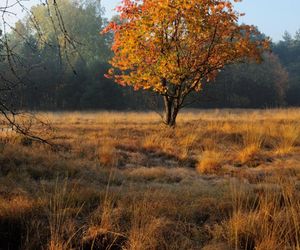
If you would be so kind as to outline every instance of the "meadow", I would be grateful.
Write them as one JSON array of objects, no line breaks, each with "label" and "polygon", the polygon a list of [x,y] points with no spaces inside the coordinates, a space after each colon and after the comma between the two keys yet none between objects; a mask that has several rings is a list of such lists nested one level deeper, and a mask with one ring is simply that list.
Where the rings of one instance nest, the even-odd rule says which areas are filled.
[{"label": "meadow", "polygon": [[8,130],[0,131],[0,249],[48,249],[53,250],[76,249],[106,249],[141,250],[167,249],[240,250],[267,250],[300,249],[300,109],[244,110],[228,110],[188,110],[181,112],[175,129],[164,126],[156,113],[79,112],[63,113],[38,113],[38,117],[50,124],[51,129],[37,126],[35,132],[48,138],[59,147],[52,147],[31,140]]}]

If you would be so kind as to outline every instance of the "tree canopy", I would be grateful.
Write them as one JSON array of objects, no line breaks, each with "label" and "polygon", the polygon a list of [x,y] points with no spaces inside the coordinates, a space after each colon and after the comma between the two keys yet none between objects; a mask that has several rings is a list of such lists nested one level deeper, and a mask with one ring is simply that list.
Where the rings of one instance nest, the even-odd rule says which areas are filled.
[{"label": "tree canopy", "polygon": [[125,0],[117,9],[120,13],[121,23],[111,22],[103,32],[114,31],[114,42],[112,46],[114,57],[110,62],[112,66],[108,75],[121,85],[130,85],[137,89],[151,90],[163,96],[165,105],[165,123],[174,127],[178,110],[183,107],[186,98],[192,91],[200,91],[205,83],[214,80],[220,70],[226,65],[240,62],[250,59],[260,62],[262,53],[269,45],[268,39],[253,39],[258,33],[254,26],[238,25],[238,18],[242,15],[235,11],[231,2],[220,0],[192,1],[178,0],[171,1],[163,0],[157,0],[137,1]]}]

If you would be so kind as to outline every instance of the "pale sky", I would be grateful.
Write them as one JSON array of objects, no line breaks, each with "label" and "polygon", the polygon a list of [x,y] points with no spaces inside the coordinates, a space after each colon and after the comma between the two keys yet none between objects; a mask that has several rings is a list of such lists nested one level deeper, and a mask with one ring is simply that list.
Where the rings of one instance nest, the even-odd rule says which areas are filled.
[{"label": "pale sky", "polygon": [[[241,18],[241,22],[248,24],[252,24],[258,26],[259,30],[269,36],[275,41],[281,40],[284,31],[288,31],[293,35],[300,27],[300,0],[245,0],[240,3],[236,3],[236,9],[246,14],[245,16]],[[116,13],[112,10],[120,3],[120,0],[101,0],[103,6],[106,10],[105,16],[109,18]],[[22,0],[26,2],[28,6],[35,4],[39,2],[39,0]],[[19,10],[17,17],[21,17],[23,15]],[[0,8],[1,6],[1,2],[6,0],[0,0]],[[12,2],[16,0],[7,0]]]},{"label": "pale sky", "polygon": [[[269,36],[275,41],[277,41],[281,39],[284,32],[287,31],[293,35],[296,31],[300,29],[300,0],[244,0],[240,3],[236,3],[236,9],[246,14],[245,16],[240,19],[242,23],[251,24],[258,26],[259,30]],[[110,16],[114,14],[113,8],[121,1],[119,0],[102,0],[102,5],[105,7],[107,14],[105,15]]]}]

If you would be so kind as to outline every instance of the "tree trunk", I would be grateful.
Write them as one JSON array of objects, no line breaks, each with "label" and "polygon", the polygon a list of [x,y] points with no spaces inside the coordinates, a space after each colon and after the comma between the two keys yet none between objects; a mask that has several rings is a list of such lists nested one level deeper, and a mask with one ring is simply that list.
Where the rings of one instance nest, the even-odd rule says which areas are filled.
[{"label": "tree trunk", "polygon": [[176,120],[179,110],[179,108],[177,104],[175,104],[173,108],[173,110],[171,118],[170,125],[168,126],[172,127],[175,127],[176,125]]},{"label": "tree trunk", "polygon": [[164,105],[165,107],[164,122],[167,126],[168,125],[170,124],[172,113],[172,105],[171,100],[168,100],[170,99],[166,96],[164,96]]},{"label": "tree trunk", "polygon": [[165,113],[164,116],[164,122],[167,126],[171,127],[175,127],[176,125],[176,120],[179,110],[180,109],[178,100],[174,100],[174,99],[170,97],[164,96]]}]

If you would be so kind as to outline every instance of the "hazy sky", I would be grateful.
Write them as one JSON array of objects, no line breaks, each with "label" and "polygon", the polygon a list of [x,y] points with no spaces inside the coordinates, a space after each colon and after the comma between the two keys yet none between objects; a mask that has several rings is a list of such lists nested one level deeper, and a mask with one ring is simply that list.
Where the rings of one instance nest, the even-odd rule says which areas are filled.
[{"label": "hazy sky", "polygon": [[[255,25],[263,32],[267,35],[274,39],[275,42],[281,39],[285,30],[293,34],[294,34],[296,30],[300,29],[300,0],[245,0],[242,2],[236,4],[237,9],[243,12],[247,15],[241,19],[242,22]],[[121,1],[119,0],[102,0],[102,5],[106,10],[106,16],[111,17],[115,13],[113,10],[116,5]],[[39,0],[29,0],[28,3],[37,3]],[[19,11],[18,15],[21,16],[22,15]],[[8,0],[11,1],[16,1],[14,0]]]}]

